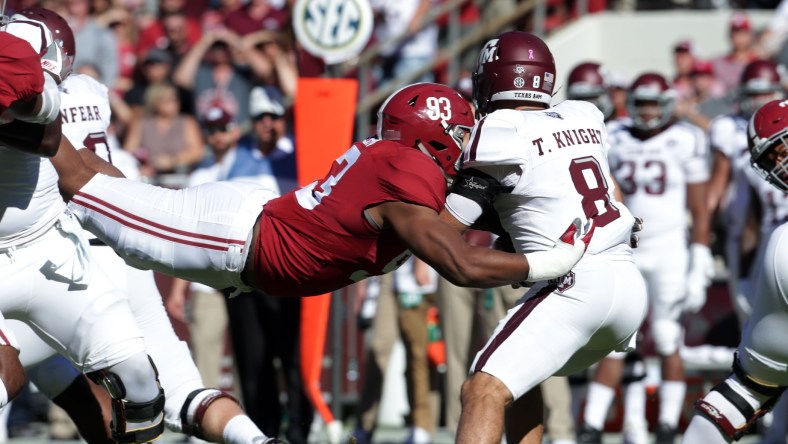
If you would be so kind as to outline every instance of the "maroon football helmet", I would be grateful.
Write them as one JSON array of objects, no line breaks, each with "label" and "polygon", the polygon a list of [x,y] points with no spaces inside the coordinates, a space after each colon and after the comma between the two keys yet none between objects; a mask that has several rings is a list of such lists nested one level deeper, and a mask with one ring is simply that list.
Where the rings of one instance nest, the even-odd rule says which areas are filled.
[{"label": "maroon football helmet", "polygon": [[404,145],[417,148],[432,158],[448,176],[457,175],[457,163],[460,157],[465,135],[469,134],[475,122],[469,103],[455,90],[444,85],[433,83],[416,83],[402,88],[391,95],[378,110],[377,137],[382,140],[395,140]]},{"label": "maroon football helmet", "polygon": [[58,14],[51,10],[39,7],[33,7],[16,12],[11,18],[11,25],[16,21],[23,23],[29,23],[42,27],[50,32],[54,44],[46,47],[41,55],[43,69],[54,75],[59,82],[68,77],[72,71],[74,58],[76,54],[76,47],[73,33],[67,22]]},{"label": "maroon football helmet", "polygon": [[473,97],[479,116],[487,115],[492,109],[492,101],[517,101],[527,105],[540,105],[546,108],[550,105],[556,77],[555,63],[551,52],[545,43],[538,37],[530,33],[519,31],[510,31],[502,34],[486,43],[480,53],[476,69],[473,75]]},{"label": "maroon football helmet", "polygon": [[568,85],[567,97],[572,100],[581,100],[590,102],[597,106],[603,114],[606,120],[613,116],[615,109],[610,96],[608,84],[605,71],[598,63],[588,62],[577,65],[570,73],[567,81]]},{"label": "maroon football helmet", "polygon": [[752,166],[765,180],[784,192],[788,192],[788,139],[788,100],[774,100],[765,104],[754,113],[749,122],[748,129],[748,142]]},{"label": "maroon football helmet", "polygon": [[651,72],[642,74],[635,79],[628,90],[627,99],[627,107],[635,128],[645,131],[657,130],[663,128],[671,121],[675,107],[675,92],[664,77],[656,73]]},{"label": "maroon football helmet", "polygon": [[740,80],[739,90],[740,98],[740,107],[742,114],[749,117],[760,107],[770,101],[785,98],[781,81],[781,76],[775,63],[769,60],[754,60],[747,65],[743,71]]}]

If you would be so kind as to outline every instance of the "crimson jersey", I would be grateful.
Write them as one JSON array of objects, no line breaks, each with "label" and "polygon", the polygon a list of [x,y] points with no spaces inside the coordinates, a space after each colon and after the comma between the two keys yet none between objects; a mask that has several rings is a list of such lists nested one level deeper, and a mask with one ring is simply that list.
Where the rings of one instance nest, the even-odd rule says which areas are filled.
[{"label": "crimson jersey", "polygon": [[260,221],[259,241],[253,253],[257,255],[257,276],[262,290],[273,295],[284,296],[316,295],[336,290],[370,276],[383,274],[394,270],[411,256],[405,245],[393,229],[380,229],[365,216],[366,209],[385,202],[398,201],[425,206],[439,212],[443,208],[446,189],[445,180],[438,165],[420,151],[394,142],[369,139],[354,145],[333,163],[328,175],[324,178],[267,203]]},{"label": "crimson jersey", "polygon": [[26,41],[5,32],[0,32],[0,45],[4,49],[0,55],[0,112],[9,107],[16,100],[29,98],[43,91],[44,83],[44,77],[41,65],[40,57]]}]

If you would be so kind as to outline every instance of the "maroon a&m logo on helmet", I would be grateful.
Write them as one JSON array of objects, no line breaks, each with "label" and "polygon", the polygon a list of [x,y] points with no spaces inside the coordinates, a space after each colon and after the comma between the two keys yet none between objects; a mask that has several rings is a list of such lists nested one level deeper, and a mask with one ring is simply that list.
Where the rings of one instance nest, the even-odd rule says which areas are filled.
[{"label": "maroon a&m logo on helmet", "polygon": [[555,65],[552,54],[546,44],[536,36],[527,32],[510,31],[488,41],[481,50],[476,70],[473,76],[474,84],[473,92],[474,100],[480,115],[485,115],[492,110],[492,101],[516,101],[548,107],[551,101],[555,78]]}]

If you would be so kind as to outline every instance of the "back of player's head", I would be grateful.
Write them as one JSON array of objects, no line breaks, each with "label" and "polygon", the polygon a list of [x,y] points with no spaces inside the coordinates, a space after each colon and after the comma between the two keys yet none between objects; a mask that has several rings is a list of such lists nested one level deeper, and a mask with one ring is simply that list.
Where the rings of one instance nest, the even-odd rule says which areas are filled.
[{"label": "back of player's head", "polygon": [[665,77],[660,74],[652,72],[648,72],[640,75],[634,80],[627,92],[627,105],[628,111],[633,120],[633,124],[636,128],[646,131],[656,130],[664,127],[671,121],[675,107],[675,92],[667,81]]},{"label": "back of player's head", "polygon": [[748,145],[751,157],[751,162],[754,168],[763,178],[783,192],[788,192],[788,135],[788,100],[773,100],[765,104],[756,111],[750,119],[748,126]]},{"label": "back of player's head", "polygon": [[615,109],[609,93],[609,88],[606,71],[600,64],[592,62],[585,62],[579,64],[573,68],[568,77],[567,82],[567,97],[572,100],[581,100],[590,102],[598,107],[607,120],[614,115]]},{"label": "back of player's head", "polygon": [[434,83],[416,83],[402,88],[391,95],[378,110],[377,137],[382,140],[393,140],[407,146],[417,148],[432,158],[448,176],[456,174],[456,164],[460,156],[464,139],[474,125],[474,120],[470,105],[458,92],[447,86]]},{"label": "back of player's head", "polygon": [[73,31],[63,17],[51,10],[39,7],[33,7],[18,11],[11,18],[6,30],[11,33],[29,42],[40,54],[43,69],[53,75],[58,82],[65,80],[72,71],[74,58],[76,54],[76,46]]},{"label": "back of player's head", "polygon": [[502,34],[486,42],[480,53],[474,76],[473,95],[479,115],[485,115],[493,110],[495,101],[518,102],[525,105],[549,107],[556,79],[556,69],[552,53],[545,43],[538,37],[530,33],[519,31],[510,31]]},{"label": "back of player's head", "polygon": [[782,77],[778,65],[769,60],[758,59],[747,64],[742,72],[739,85],[740,107],[742,114],[749,117],[759,108],[770,101],[782,99],[784,95],[782,83]]}]

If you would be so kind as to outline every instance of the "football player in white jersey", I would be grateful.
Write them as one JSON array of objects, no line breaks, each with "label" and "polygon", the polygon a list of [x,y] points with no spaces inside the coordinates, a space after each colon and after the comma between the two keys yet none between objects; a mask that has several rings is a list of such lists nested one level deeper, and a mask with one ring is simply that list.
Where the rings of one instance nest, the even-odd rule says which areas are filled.
[{"label": "football player in white jersey", "polygon": [[[749,276],[755,247],[754,242],[743,240],[754,236],[747,234],[746,229],[754,230],[748,225],[752,197],[750,182],[767,193],[776,192],[759,178],[748,180],[746,173],[751,170],[746,131],[749,119],[760,106],[772,100],[782,99],[784,95],[781,78],[775,63],[768,60],[756,60],[749,63],[743,71],[739,88],[739,113],[720,116],[712,121],[709,130],[709,139],[714,161],[709,186],[709,210],[718,212],[721,224],[725,229],[725,258],[728,271],[728,286],[740,325],[744,323],[750,311],[749,297],[752,293]],[[768,199],[764,206],[766,211],[777,201]]]},{"label": "football player in white jersey", "polygon": [[[755,295],[752,301],[752,312],[744,330],[734,361],[732,374],[696,403],[696,413],[686,431],[682,442],[689,444],[699,443],[720,444],[738,440],[758,419],[772,408],[788,386],[788,343],[783,339],[788,330],[788,224],[784,222],[771,233],[762,259],[761,270],[755,280]],[[788,134],[788,101],[776,100],[764,104],[753,116],[748,125],[749,150],[753,167],[766,182],[782,193],[788,193],[788,146],[785,139]]]},{"label": "football player in white jersey", "polygon": [[[145,350],[145,342],[122,293],[116,290],[90,259],[87,240],[73,217],[66,213],[57,185],[58,177],[50,161],[2,146],[0,150],[0,279],[3,283],[3,296],[0,300],[0,309],[7,317],[24,321],[50,346],[66,356],[95,381],[105,387],[113,398],[113,438],[130,442],[158,442],[163,430],[163,392],[159,386],[155,369]],[[68,75],[74,54],[74,39],[64,19],[48,10],[35,8],[22,11],[12,17],[5,31],[27,41],[35,48],[45,42],[41,64],[45,70],[55,72],[58,82]],[[58,108],[53,114],[55,119],[59,114],[59,95],[57,95]]]},{"label": "football player in white jersey", "polygon": [[527,393],[534,395],[533,418],[517,418],[519,432],[506,428],[509,442],[541,442],[541,399],[531,389],[552,375],[568,375],[588,367],[614,350],[627,351],[633,348],[635,337],[647,310],[646,287],[635,265],[629,238],[634,219],[627,208],[616,200],[607,160],[608,143],[603,114],[590,102],[569,100],[550,107],[556,77],[553,56],[545,43],[532,34],[514,30],[488,41],[482,50],[474,77],[473,93],[480,119],[462,156],[462,172],[446,202],[445,220],[454,226],[470,226],[478,221],[484,210],[494,210],[518,253],[548,250],[559,227],[579,213],[596,224],[596,231],[584,257],[564,277],[535,283],[521,301],[508,312],[476,359],[462,390],[462,410],[457,443],[500,443],[506,407]]},{"label": "football player in white jersey", "polygon": [[[51,123],[58,114],[51,115],[52,108],[56,109],[58,102],[46,99],[53,97],[58,98],[54,79],[43,72],[39,55],[27,41],[6,32],[0,32],[0,44],[3,48],[0,64],[0,111],[3,127],[0,131],[0,158],[5,145],[15,145],[22,149],[32,142],[32,137],[27,140],[20,139],[19,134],[27,135],[35,128],[42,137],[46,128],[51,129],[51,137],[43,137],[38,144],[37,149],[32,151],[40,155],[53,155],[57,149],[57,142],[60,138],[60,129],[57,124],[39,125],[39,123]],[[18,356],[20,348],[17,339],[5,318],[0,312],[0,409],[4,406],[20,392],[25,384],[25,373]],[[0,20],[6,23],[8,19],[0,10]],[[0,197],[0,210],[5,211],[2,197]],[[0,230],[3,226],[3,216],[0,216]]]},{"label": "football player in white jersey", "polygon": [[[168,318],[152,272],[130,267],[111,249],[87,233],[91,238],[91,253],[101,268],[112,280],[129,295],[128,302],[145,337],[148,352],[156,363],[161,383],[166,394],[165,413],[165,423],[170,430],[185,433],[211,442],[244,443],[258,442],[267,438],[244,413],[237,401],[229,395],[216,389],[205,387],[193,361],[187,344],[177,337]],[[83,75],[71,75],[63,84],[61,102],[63,135],[76,146],[91,150],[110,163],[119,156],[129,155],[122,150],[110,150],[106,132],[110,122],[110,112],[107,88],[89,76]],[[139,177],[138,171],[123,169],[123,173],[128,177]]]},{"label": "football player in white jersey", "polygon": [[[698,311],[705,302],[705,293],[713,273],[713,263],[709,247],[709,222],[706,193],[708,176],[708,151],[706,137],[702,129],[692,124],[674,120],[675,93],[661,74],[645,73],[636,78],[628,92],[628,107],[631,118],[610,127],[610,164],[628,207],[649,222],[647,229],[640,234],[639,246],[635,253],[637,264],[648,285],[651,323],[650,333],[662,362],[662,382],[659,389],[660,405],[657,443],[673,443],[686,390],[682,359],[678,352],[683,340],[683,330],[680,320],[683,313]],[[600,364],[595,381],[590,386],[584,417],[586,426],[599,431],[603,425],[624,367],[623,355],[614,354]],[[646,443],[648,438],[648,426],[645,416],[646,393],[642,383],[634,382],[627,387],[624,435],[635,443]],[[686,212],[688,208],[693,219],[688,250]],[[579,442],[598,442],[586,437]],[[663,260],[670,255],[671,261]]]}]

